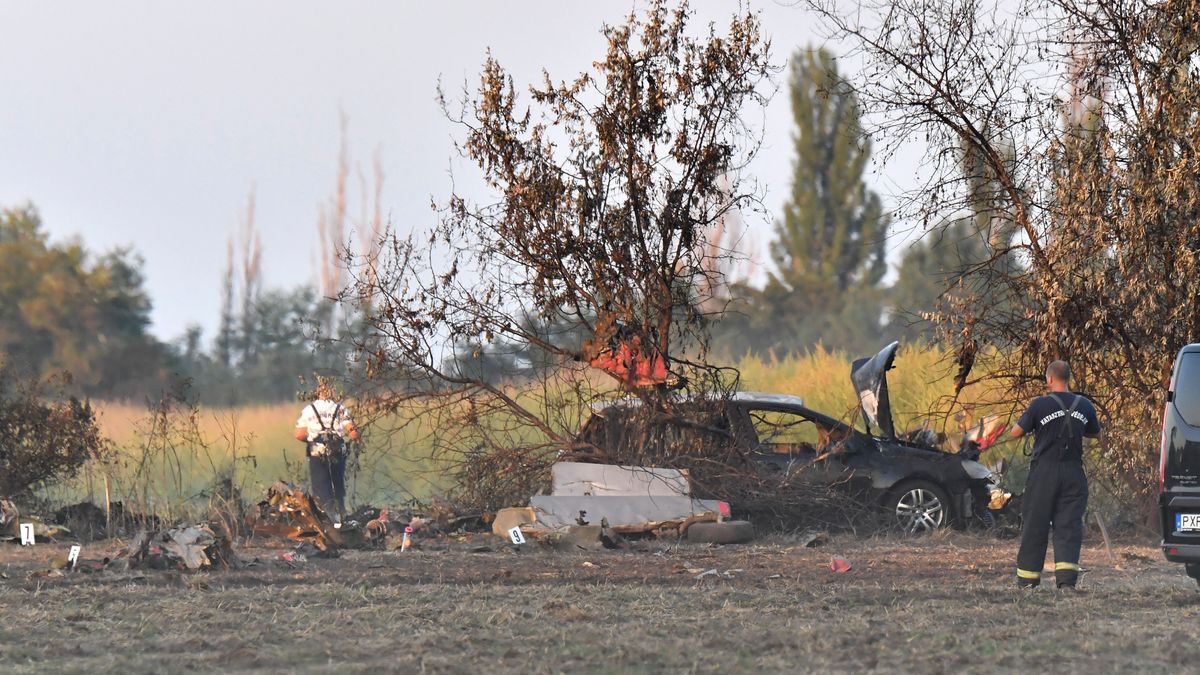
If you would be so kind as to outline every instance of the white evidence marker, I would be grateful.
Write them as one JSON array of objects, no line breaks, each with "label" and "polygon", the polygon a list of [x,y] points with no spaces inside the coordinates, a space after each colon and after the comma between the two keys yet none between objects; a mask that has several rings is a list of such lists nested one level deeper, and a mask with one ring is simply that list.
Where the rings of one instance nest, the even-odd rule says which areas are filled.
[{"label": "white evidence marker", "polygon": [[513,544],[518,545],[523,545],[526,541],[521,531],[519,526],[509,529],[508,533]]},{"label": "white evidence marker", "polygon": [[72,545],[69,551],[68,557],[68,561],[73,569],[76,566],[81,549],[81,545]]},{"label": "white evidence marker", "polygon": [[19,525],[20,533],[20,542],[22,546],[31,546],[35,544],[34,526],[33,523],[23,523]]}]

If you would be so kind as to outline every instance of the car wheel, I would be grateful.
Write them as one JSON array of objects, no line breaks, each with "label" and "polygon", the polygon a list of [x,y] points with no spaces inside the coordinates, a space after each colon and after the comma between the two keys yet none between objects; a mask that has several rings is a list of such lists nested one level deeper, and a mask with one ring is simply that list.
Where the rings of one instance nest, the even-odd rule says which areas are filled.
[{"label": "car wheel", "polygon": [[1185,568],[1187,575],[1195,580],[1200,584],[1200,563],[1186,563]]},{"label": "car wheel", "polygon": [[751,541],[754,537],[754,530],[752,524],[747,521],[728,521],[726,522],[704,522],[694,523],[687,528],[685,536],[688,541],[694,543],[739,544]]},{"label": "car wheel", "polygon": [[911,480],[901,484],[891,491],[885,506],[903,531],[910,534],[922,534],[946,527],[952,522],[951,503],[945,490],[931,482],[923,480]]}]

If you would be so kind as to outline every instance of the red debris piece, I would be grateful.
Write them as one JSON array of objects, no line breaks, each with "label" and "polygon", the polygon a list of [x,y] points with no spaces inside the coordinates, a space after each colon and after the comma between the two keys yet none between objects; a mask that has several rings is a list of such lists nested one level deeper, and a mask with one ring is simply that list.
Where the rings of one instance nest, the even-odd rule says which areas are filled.
[{"label": "red debris piece", "polygon": [[849,561],[841,557],[836,557],[831,558],[829,566],[832,571],[836,573],[844,573],[850,571],[852,567]]}]

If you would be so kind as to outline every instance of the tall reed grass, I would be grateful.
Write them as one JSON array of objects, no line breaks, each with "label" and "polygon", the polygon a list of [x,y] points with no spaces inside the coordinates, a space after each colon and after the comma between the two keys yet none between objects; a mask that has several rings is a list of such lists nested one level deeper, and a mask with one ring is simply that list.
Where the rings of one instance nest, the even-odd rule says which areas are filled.
[{"label": "tall reed grass", "polygon": [[[84,499],[103,504],[106,498],[171,519],[207,506],[256,501],[267,486],[280,479],[300,484],[308,481],[303,445],[291,437],[302,403],[200,409],[176,402],[169,410],[116,402],[98,402],[96,406],[102,431],[112,443],[113,453],[108,461],[89,464],[77,479],[43,490],[43,498],[59,503]],[[455,431],[436,428],[437,415],[423,415],[419,408],[364,426],[364,446],[348,479],[350,503],[397,504],[443,494],[454,485],[447,463],[436,459],[435,447]],[[952,374],[942,351],[913,345],[902,349],[888,378],[896,427],[904,430],[927,422],[954,442],[966,426],[989,412],[1010,413],[989,402],[987,390],[969,390],[955,399]],[[817,349],[807,354],[762,360],[744,357],[738,364],[742,389],[792,394],[802,397],[809,407],[846,420],[857,420],[858,402],[849,379],[850,359],[843,353]],[[536,443],[539,433],[517,430],[514,439]],[[561,423],[568,426],[584,419],[587,411],[579,410]],[[571,392],[563,391],[559,400],[573,401]]]},{"label": "tall reed grass", "polygon": [[[955,394],[953,366],[942,349],[917,344],[902,346],[888,375],[888,386],[893,416],[898,431],[929,423],[930,427],[949,436],[961,434],[963,427],[991,413],[1013,415],[1012,407],[1001,404],[1003,393],[994,386],[973,386]],[[797,395],[805,401],[806,406],[847,421],[857,419],[859,402],[850,380],[851,357],[840,351],[830,351],[819,347],[806,354],[767,359],[743,358],[736,366],[741,371],[741,389]]]},{"label": "tall reed grass", "polygon": [[[111,454],[103,461],[90,462],[75,479],[44,488],[39,495],[47,503],[61,504],[84,500],[99,504],[120,500],[127,510],[174,520],[196,516],[214,507],[227,513],[259,500],[268,486],[280,479],[300,485],[308,481],[305,446],[291,436],[302,404],[251,405],[233,408],[195,408],[180,404],[167,411],[121,402],[97,402],[98,423],[110,444]],[[362,448],[353,454],[347,482],[350,504],[380,503],[393,504],[426,499],[450,487],[424,446],[429,433],[418,424],[405,425],[391,419],[388,434],[373,433],[371,428],[364,429]]]}]

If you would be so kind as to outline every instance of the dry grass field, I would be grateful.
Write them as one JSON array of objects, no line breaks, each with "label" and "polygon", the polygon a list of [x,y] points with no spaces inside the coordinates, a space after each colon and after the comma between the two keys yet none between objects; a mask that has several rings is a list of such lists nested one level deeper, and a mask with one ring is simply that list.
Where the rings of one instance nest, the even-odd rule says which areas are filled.
[{"label": "dry grass field", "polygon": [[[1200,592],[1179,566],[1165,563],[1155,547],[1139,541],[1115,545],[1112,560],[1096,536],[1085,545],[1082,590],[1068,594],[1052,588],[1021,592],[1012,587],[1014,541],[952,532],[920,539],[834,537],[826,547],[802,548],[794,537],[769,537],[751,545],[724,547],[652,543],[640,551],[549,551],[529,545],[517,552],[493,539],[487,552],[471,552],[471,546],[423,539],[424,550],[402,553],[348,552],[338,560],[311,560],[293,569],[276,559],[282,550],[262,541],[242,552],[260,558],[260,565],[237,571],[72,574],[59,578],[29,578],[63,547],[39,546],[32,551],[9,545],[0,548],[0,666],[3,672],[513,672],[1177,672],[1195,669],[1200,657],[1193,628],[1200,615]],[[828,568],[831,555],[845,556],[852,570],[838,574]],[[104,542],[85,548],[84,558],[102,554]]]},{"label": "dry grass field", "polygon": [[[308,481],[303,445],[291,437],[301,404],[250,405],[237,408],[198,408],[194,420],[182,414],[172,418],[173,427],[167,434],[152,426],[152,416],[146,406],[120,402],[95,402],[101,431],[112,443],[114,455],[109,463],[88,465],[76,479],[41,490],[39,496],[52,505],[86,500],[102,504],[106,478],[112,499],[134,505],[140,512],[155,513],[169,520],[204,513],[215,493],[225,495],[232,485],[251,503],[258,500],[266,487],[281,479],[299,484]],[[387,435],[366,430],[366,445],[357,457],[357,469],[347,481],[353,503],[398,504],[444,492],[449,484],[430,457],[426,439],[429,430],[413,425]]]},{"label": "dry grass field", "polygon": [[[115,462],[88,467],[76,481],[44,491],[43,497],[53,504],[87,499],[98,503],[103,497],[103,481],[107,477],[112,497],[167,516],[205,506],[216,485],[233,484],[252,500],[279,478],[301,483],[306,479],[302,446],[290,436],[301,405],[297,402],[229,408],[199,408],[193,421],[180,414],[169,434],[159,434],[145,405],[120,402],[96,402],[101,428],[116,450]],[[413,413],[417,421],[403,426],[398,418],[365,429],[365,445],[356,471],[348,486],[354,503],[394,504],[444,493],[452,485],[439,463],[431,460],[433,439],[439,435],[433,421]],[[811,408],[849,419],[855,414],[857,401],[849,381],[849,356],[817,350],[811,354],[764,361],[748,357],[737,364],[743,389],[800,395]],[[894,413],[900,428],[916,425],[932,411],[943,409],[952,391],[952,378],[939,350],[915,346],[902,349],[895,369],[889,374]],[[986,403],[987,391],[965,391],[958,404],[935,420],[936,428],[953,437],[960,432],[952,415],[966,404]],[[991,408],[980,404],[975,411],[976,417]],[[603,378],[598,379],[598,388],[611,385]]]},{"label": "dry grass field", "polygon": [[[1191,626],[1200,618],[1200,592],[1179,566],[1164,562],[1149,534],[1120,541],[1109,551],[1095,532],[1085,542],[1083,583],[1079,592],[1017,591],[1013,583],[1016,541],[951,530],[924,538],[834,536],[826,545],[808,549],[793,535],[768,535],[749,545],[722,547],[656,542],[621,551],[554,551],[532,543],[518,549],[491,537],[419,539],[419,550],[402,553],[347,551],[342,557],[287,564],[279,558],[290,544],[261,538],[241,543],[239,552],[258,563],[238,570],[69,573],[50,577],[40,575],[70,542],[26,548],[0,543],[0,672],[566,672],[1177,672],[1195,669],[1200,657]],[[299,406],[293,404],[199,411],[194,438],[177,435],[164,447],[147,443],[145,408],[107,402],[100,405],[102,425],[119,453],[115,463],[89,467],[75,482],[40,494],[50,505],[100,495],[105,478],[114,494],[171,520],[201,512],[214,483],[227,475],[248,502],[277,477],[303,481],[302,450],[289,436]],[[386,447],[369,442],[355,501],[385,506],[445,489],[423,443],[431,429],[414,426]],[[820,353],[776,362],[742,362],[743,388],[801,395],[811,407],[838,415],[855,407],[845,355]],[[891,385],[899,427],[935,407],[951,389],[937,352],[902,351]],[[83,559],[99,559],[122,548],[120,540],[85,544]],[[835,554],[851,562],[851,571],[836,574],[828,565]]]}]

